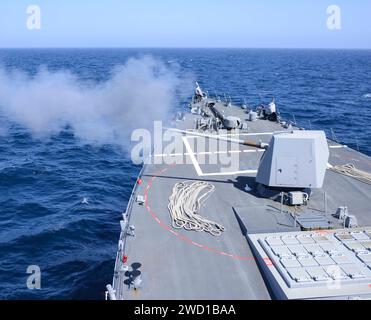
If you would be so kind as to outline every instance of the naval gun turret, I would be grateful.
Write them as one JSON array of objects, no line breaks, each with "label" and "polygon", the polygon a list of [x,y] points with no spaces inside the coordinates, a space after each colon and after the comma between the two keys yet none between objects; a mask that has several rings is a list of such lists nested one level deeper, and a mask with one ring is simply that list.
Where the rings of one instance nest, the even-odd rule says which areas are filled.
[{"label": "naval gun turret", "polygon": [[256,178],[258,185],[258,190],[262,196],[267,196],[284,191],[289,192],[289,196],[297,195],[304,190],[306,190],[301,200],[290,199],[292,205],[301,204],[308,200],[311,189],[319,189],[323,187],[324,180],[329,158],[329,149],[325,133],[322,131],[297,131],[286,132],[274,134],[266,150],[261,159]]},{"label": "naval gun turret", "polygon": [[[328,167],[329,153],[329,149],[326,136],[324,131],[314,131],[294,130],[274,133],[269,143],[258,142],[247,140],[242,140],[218,135],[214,135],[192,132],[192,135],[208,138],[226,141],[265,150],[259,165],[256,178],[257,190],[262,197],[270,198],[274,198],[280,194],[286,193],[290,199],[289,205],[301,205],[308,201],[312,189],[322,189],[326,171]],[[171,129],[169,130],[186,134],[190,134],[185,130]]]},{"label": "naval gun turret", "polygon": [[208,104],[208,108],[210,109],[213,114],[215,118],[219,119],[225,129],[229,130],[236,129],[240,128],[242,122],[240,118],[239,117],[231,116],[226,116],[215,107],[215,103],[213,102]]},{"label": "naval gun turret", "polygon": [[324,131],[300,131],[298,130],[285,133],[274,134],[268,147],[261,160],[256,180],[257,182],[270,187],[312,188],[322,188],[329,155],[328,145]]},{"label": "naval gun turret", "polygon": [[[239,117],[231,116],[225,116],[216,106],[216,104],[220,105],[221,103],[217,101],[210,102],[207,94],[203,92],[198,82],[196,82],[196,87],[194,96],[191,105],[191,113],[201,115],[205,109],[205,108],[211,111],[213,117],[217,123],[221,123],[223,127],[228,130],[231,130],[240,128],[242,123],[241,119]],[[229,96],[230,102],[225,106],[230,107],[231,105],[231,99]]]}]

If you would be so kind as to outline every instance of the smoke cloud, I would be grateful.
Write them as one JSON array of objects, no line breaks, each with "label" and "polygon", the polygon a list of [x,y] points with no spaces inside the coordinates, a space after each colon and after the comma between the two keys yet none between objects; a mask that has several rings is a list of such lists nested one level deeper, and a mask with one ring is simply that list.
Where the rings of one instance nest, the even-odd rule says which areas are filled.
[{"label": "smoke cloud", "polygon": [[125,65],[115,67],[109,80],[101,83],[82,82],[77,76],[68,71],[51,72],[42,67],[34,77],[19,71],[7,72],[0,68],[0,112],[8,118],[28,128],[34,136],[40,138],[50,136],[61,131],[68,125],[73,128],[75,136],[90,143],[110,143],[119,144],[123,146],[127,145],[132,130],[139,128],[152,128],[154,120],[162,120],[167,117],[178,96],[191,94],[192,84],[190,76],[181,76],[179,67],[167,65],[152,57],[130,58]]}]

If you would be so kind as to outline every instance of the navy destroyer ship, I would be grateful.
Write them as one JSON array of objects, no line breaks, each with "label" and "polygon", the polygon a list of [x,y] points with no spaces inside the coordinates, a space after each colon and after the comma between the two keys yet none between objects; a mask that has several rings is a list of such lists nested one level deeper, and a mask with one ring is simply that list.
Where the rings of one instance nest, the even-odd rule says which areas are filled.
[{"label": "navy destroyer ship", "polygon": [[[371,299],[371,158],[327,137],[323,131],[306,130],[280,118],[275,102],[253,108],[233,104],[231,100],[210,97],[198,85],[187,112],[178,113],[167,132],[176,138],[175,151],[150,154],[144,164],[121,222],[121,231],[112,284],[107,285],[106,300],[134,300],[170,299],[183,300],[210,299],[214,300],[245,299]],[[164,150],[172,142],[164,138]]]}]

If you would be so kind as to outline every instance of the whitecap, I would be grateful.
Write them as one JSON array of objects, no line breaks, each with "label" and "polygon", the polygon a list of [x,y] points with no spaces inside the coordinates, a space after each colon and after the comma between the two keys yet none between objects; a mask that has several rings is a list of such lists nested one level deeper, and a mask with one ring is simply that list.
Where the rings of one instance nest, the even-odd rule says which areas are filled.
[{"label": "whitecap", "polygon": [[368,94],[364,94],[362,97],[366,99],[371,98],[371,93],[366,93]]}]

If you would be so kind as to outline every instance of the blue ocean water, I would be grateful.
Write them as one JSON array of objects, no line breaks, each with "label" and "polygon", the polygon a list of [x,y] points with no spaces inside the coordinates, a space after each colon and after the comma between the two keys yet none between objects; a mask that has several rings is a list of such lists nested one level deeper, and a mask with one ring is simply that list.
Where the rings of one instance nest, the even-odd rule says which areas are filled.
[{"label": "blue ocean water", "polygon": [[[8,125],[8,134],[0,134],[0,299],[103,299],[106,284],[111,282],[118,237],[120,231],[119,220],[129,198],[140,167],[133,165],[127,152],[114,145],[97,146],[83,143],[74,137],[71,127],[59,132],[46,141],[35,139],[27,129],[18,124],[2,118]],[[107,80],[113,67],[125,63],[128,58],[149,53],[167,63],[178,63],[183,70],[192,74],[210,94],[229,95],[235,103],[242,103],[244,98],[251,107],[274,98],[283,117],[290,120],[295,119],[299,126],[324,129],[331,138],[333,130],[338,140],[369,155],[371,151],[371,51],[342,50],[184,49],[52,49],[14,50],[0,50],[0,66],[6,70],[22,70],[32,75],[38,72],[41,64],[52,71],[69,70],[83,81],[101,82]],[[29,290],[26,286],[27,276],[26,270],[29,265],[39,265],[42,271],[41,290]]]}]

